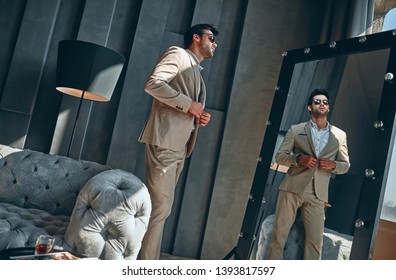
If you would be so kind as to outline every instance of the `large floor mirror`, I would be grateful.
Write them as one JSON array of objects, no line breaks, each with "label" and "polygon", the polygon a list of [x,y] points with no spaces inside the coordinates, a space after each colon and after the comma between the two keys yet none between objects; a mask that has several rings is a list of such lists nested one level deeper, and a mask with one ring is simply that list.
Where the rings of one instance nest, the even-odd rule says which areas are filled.
[{"label": "large floor mirror", "polygon": [[316,88],[326,89],[330,93],[331,109],[328,117],[330,122],[347,132],[351,167],[347,174],[333,176],[329,188],[329,198],[331,206],[326,209],[325,227],[346,236],[350,236],[351,244],[347,259],[386,259],[389,249],[389,239],[393,239],[392,244],[396,244],[396,172],[395,124],[396,98],[396,30],[375,34],[283,52],[283,62],[265,135],[240,235],[235,251],[235,259],[253,259],[254,247],[257,243],[261,224],[270,215],[274,214],[279,185],[287,169],[274,163],[273,157],[285,133],[291,124],[298,123],[309,119],[306,103],[309,93]]}]

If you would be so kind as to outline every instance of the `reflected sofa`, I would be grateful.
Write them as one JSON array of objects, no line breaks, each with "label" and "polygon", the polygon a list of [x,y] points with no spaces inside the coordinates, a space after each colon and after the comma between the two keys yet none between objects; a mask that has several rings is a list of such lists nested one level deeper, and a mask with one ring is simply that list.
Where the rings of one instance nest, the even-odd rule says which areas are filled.
[{"label": "reflected sofa", "polygon": [[[353,236],[347,234],[343,234],[325,227],[323,235],[322,260],[349,260],[353,238]],[[297,218],[290,231],[284,249],[283,260],[299,260],[303,259],[304,247],[304,240],[305,236],[303,223],[301,219]],[[275,219],[275,213],[265,218],[260,228],[259,239],[257,247],[256,258],[258,260],[264,260],[266,257],[272,233],[273,224]]]},{"label": "reflected sofa", "polygon": [[18,248],[34,247],[37,237],[41,234],[48,234],[56,237],[55,249],[68,250],[88,257],[108,260],[113,259],[136,259],[141,246],[141,242],[146,231],[151,211],[151,203],[149,194],[146,187],[139,178],[129,172],[118,169],[112,169],[107,166],[93,162],[68,158],[25,149],[17,149],[4,145],[0,145],[0,251]]}]

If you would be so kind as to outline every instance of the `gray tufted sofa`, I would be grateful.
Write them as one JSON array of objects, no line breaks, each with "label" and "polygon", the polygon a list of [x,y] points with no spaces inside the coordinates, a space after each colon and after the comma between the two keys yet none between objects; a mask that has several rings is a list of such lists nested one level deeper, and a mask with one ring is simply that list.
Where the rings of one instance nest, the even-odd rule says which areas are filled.
[{"label": "gray tufted sofa", "polygon": [[111,169],[107,166],[92,162],[80,160],[23,149],[17,149],[4,145],[0,145],[0,251],[12,248],[23,247],[33,247],[39,234],[48,234],[56,237],[56,248],[75,252],[90,257],[101,259],[136,259],[147,227],[151,211],[151,203],[149,194],[147,189],[140,179],[128,172],[118,169]]}]

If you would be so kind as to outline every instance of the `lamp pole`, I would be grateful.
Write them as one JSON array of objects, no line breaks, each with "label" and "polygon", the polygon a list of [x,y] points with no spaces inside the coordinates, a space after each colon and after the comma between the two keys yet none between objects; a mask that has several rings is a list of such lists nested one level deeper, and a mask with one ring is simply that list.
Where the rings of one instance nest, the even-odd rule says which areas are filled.
[{"label": "lamp pole", "polygon": [[81,95],[79,104],[76,116],[73,127],[72,132],[71,138],[69,144],[68,150],[67,153],[67,157],[69,157],[71,149],[72,144],[74,140],[76,129],[77,124],[79,117],[80,111],[82,104],[82,102],[84,98],[85,90],[83,90]]}]

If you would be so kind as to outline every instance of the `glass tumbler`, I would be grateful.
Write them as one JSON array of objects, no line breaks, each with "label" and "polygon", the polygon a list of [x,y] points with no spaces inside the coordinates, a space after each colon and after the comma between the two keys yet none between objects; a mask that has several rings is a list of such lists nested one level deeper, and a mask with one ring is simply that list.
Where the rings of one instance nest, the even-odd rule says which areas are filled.
[{"label": "glass tumbler", "polygon": [[35,254],[45,254],[51,252],[55,242],[55,237],[47,235],[40,235],[37,240],[36,242],[35,249]]}]

